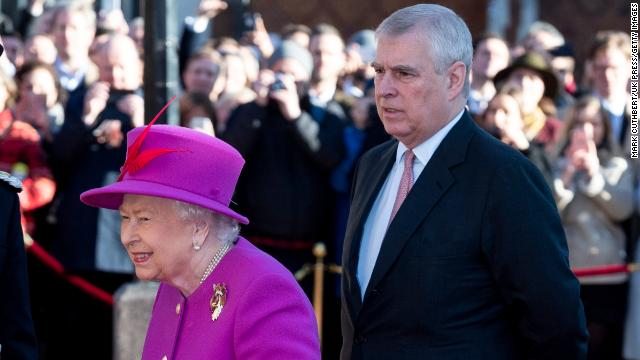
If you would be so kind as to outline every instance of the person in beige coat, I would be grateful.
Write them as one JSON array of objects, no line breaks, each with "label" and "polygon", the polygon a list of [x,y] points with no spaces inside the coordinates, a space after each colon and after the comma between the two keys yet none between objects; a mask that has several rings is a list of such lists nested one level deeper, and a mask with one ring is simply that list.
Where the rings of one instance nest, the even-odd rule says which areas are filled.
[{"label": "person in beige coat", "polygon": [[[630,165],[621,152],[613,136],[610,123],[599,100],[595,97],[587,96],[577,101],[568,114],[564,130],[558,143],[559,150],[555,165],[553,190],[566,234],[569,251],[569,258],[572,269],[605,265],[624,264],[626,260],[626,238],[620,222],[631,216],[633,209],[633,173]],[[591,340],[589,347],[589,359],[607,359],[620,358],[622,335],[627,298],[628,276],[624,273],[581,278],[581,296],[585,309]]]}]

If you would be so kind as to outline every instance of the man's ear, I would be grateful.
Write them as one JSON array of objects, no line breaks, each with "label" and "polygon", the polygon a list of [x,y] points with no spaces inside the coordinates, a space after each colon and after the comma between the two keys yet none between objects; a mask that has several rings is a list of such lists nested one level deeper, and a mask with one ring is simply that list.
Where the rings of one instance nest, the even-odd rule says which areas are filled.
[{"label": "man's ear", "polygon": [[456,61],[451,65],[447,71],[448,88],[447,89],[447,99],[450,101],[456,98],[463,91],[466,78],[467,72],[466,66],[460,61]]}]

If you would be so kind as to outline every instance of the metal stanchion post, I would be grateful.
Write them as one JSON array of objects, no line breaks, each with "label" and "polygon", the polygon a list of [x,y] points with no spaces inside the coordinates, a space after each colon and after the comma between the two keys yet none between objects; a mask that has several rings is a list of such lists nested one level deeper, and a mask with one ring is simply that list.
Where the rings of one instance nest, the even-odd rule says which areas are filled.
[{"label": "metal stanchion post", "polygon": [[316,243],[313,249],[313,253],[316,258],[316,262],[314,268],[314,280],[313,301],[313,305],[317,321],[320,340],[320,344],[322,344],[323,299],[324,277],[325,266],[324,265],[324,259],[327,253],[326,246],[322,243]]}]

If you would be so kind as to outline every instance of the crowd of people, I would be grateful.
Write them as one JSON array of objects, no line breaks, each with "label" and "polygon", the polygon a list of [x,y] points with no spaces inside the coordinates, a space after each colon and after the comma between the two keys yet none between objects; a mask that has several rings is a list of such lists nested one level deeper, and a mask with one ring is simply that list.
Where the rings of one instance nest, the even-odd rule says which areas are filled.
[{"label": "crowd of people", "polygon": [[[340,264],[353,180],[360,155],[390,139],[375,108],[374,89],[376,42],[373,30],[361,30],[347,37],[331,24],[289,24],[276,33],[256,15],[255,28],[239,38],[211,36],[212,20],[228,6],[224,1],[202,0],[197,14],[184,20],[179,52],[182,91],[179,97],[180,125],[217,137],[236,148],[246,161],[235,190],[232,207],[251,221],[240,230],[244,237],[294,272],[313,261],[312,246],[319,241],[327,245],[330,263]],[[120,10],[95,13],[92,1],[75,1],[45,9],[43,0],[33,0],[14,22],[3,16],[0,31],[7,54],[0,58],[0,169],[22,179],[24,190],[20,196],[24,232],[43,245],[71,273],[81,276],[110,293],[134,278],[133,266],[120,240],[121,217],[117,211],[87,207],[80,202],[80,193],[116,182],[126,155],[126,133],[151,119],[145,114],[142,87],[144,18],[127,21]],[[577,59],[570,42],[551,24],[537,21],[522,40],[513,45],[494,33],[474,36],[469,94],[466,107],[477,125],[507,145],[518,150],[538,168],[553,195],[566,236],[571,268],[624,264],[640,260],[638,213],[640,207],[639,164],[630,158],[630,116],[631,42],[627,32],[596,31],[587,58]],[[112,309],[55,276],[32,257],[28,259],[33,316],[43,358],[73,358],[89,353],[111,359]],[[590,336],[589,359],[616,359],[640,344],[640,286],[633,287],[630,275],[621,273],[580,278],[580,290]],[[334,277],[326,285],[323,355],[335,359],[341,347],[340,320],[340,277]],[[304,279],[300,284],[311,297],[311,279]],[[576,63],[584,63],[584,73],[576,74]]]}]

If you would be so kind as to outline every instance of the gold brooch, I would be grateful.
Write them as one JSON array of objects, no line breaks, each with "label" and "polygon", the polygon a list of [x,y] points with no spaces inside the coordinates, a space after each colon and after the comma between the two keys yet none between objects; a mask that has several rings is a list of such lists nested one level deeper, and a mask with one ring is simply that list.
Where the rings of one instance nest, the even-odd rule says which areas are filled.
[{"label": "gold brooch", "polygon": [[214,284],[213,287],[214,293],[210,301],[210,305],[212,313],[212,321],[216,321],[220,315],[226,303],[227,294],[227,290],[225,284],[224,283],[220,284]]}]

